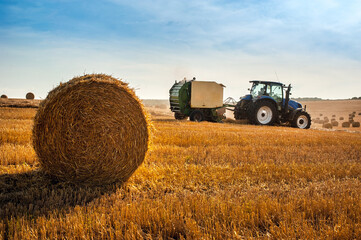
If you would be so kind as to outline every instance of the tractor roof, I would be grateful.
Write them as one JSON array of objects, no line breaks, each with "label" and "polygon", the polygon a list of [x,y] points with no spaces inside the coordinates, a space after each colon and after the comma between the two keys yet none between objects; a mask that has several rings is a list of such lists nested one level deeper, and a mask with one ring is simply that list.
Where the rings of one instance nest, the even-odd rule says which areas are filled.
[{"label": "tractor roof", "polygon": [[285,86],[283,83],[271,81],[256,80],[252,80],[249,82],[254,83],[263,83],[268,84],[269,83],[278,84],[284,86]]}]

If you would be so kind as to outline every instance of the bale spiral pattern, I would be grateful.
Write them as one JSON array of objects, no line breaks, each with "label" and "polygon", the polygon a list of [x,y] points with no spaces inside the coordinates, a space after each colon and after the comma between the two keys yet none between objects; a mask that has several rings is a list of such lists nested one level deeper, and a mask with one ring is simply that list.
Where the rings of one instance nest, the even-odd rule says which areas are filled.
[{"label": "bale spiral pattern", "polygon": [[36,97],[35,96],[32,92],[28,92],[26,95],[26,99],[31,100],[32,100]]},{"label": "bale spiral pattern", "polygon": [[93,74],[74,78],[65,84],[61,84],[50,92],[47,97],[40,105],[34,121],[33,134],[33,144],[43,170],[49,174],[59,179],[78,183],[105,184],[117,181],[126,181],[144,160],[148,148],[149,136],[149,125],[146,114],[140,101],[126,84],[110,76],[102,74]]}]

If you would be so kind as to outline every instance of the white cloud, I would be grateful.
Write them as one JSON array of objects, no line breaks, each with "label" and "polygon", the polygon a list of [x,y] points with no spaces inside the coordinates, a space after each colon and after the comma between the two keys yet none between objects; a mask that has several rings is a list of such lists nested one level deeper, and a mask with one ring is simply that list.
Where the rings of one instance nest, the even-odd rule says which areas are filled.
[{"label": "white cloud", "polygon": [[[214,80],[226,84],[225,95],[237,98],[246,93],[249,86],[248,81],[254,79],[277,80],[275,71],[283,83],[292,83],[295,87],[293,96],[316,96],[326,98],[347,98],[360,95],[357,89],[361,89],[361,82],[358,78],[361,74],[361,49],[359,41],[360,30],[351,30],[360,25],[360,5],[355,0],[342,5],[339,1],[286,1],[268,1],[260,4],[239,6],[239,3],[221,5],[213,1],[194,1],[188,2],[155,0],[157,1],[116,1],[120,4],[129,6],[141,12],[154,22],[154,28],[163,28],[163,32],[157,32],[159,39],[132,39],[120,36],[109,39],[64,37],[23,28],[1,30],[0,35],[7,37],[0,42],[0,76],[1,86],[7,89],[30,89],[38,96],[45,97],[48,91],[60,82],[84,73],[102,72],[114,75],[130,82],[131,86],[139,89],[138,94],[143,98],[167,98],[169,89],[174,80],[194,76],[201,80]],[[23,90],[19,90],[18,96],[23,96]]]}]

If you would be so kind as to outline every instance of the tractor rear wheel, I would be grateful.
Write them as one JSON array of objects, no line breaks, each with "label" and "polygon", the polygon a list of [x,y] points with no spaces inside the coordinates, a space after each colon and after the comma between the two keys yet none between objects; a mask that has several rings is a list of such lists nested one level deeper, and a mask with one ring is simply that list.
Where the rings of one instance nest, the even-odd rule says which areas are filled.
[{"label": "tractor rear wheel", "polygon": [[266,101],[260,101],[255,104],[251,116],[251,122],[257,125],[273,125],[277,118],[277,110],[275,106],[272,102]]},{"label": "tractor rear wheel", "polygon": [[190,120],[193,121],[200,122],[204,120],[204,115],[201,111],[197,110],[193,111],[190,115]]},{"label": "tractor rear wheel", "polygon": [[298,112],[292,120],[291,125],[293,127],[303,129],[309,129],[311,124],[311,119],[310,115],[307,112],[301,111],[299,112]]}]

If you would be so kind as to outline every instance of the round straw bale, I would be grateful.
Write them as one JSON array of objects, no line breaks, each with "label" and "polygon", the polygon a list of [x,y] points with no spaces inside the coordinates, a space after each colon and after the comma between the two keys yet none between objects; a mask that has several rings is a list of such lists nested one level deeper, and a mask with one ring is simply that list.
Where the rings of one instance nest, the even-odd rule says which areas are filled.
[{"label": "round straw bale", "polygon": [[333,121],[337,121],[336,120],[335,118],[331,118],[331,122]]},{"label": "round straw bale", "polygon": [[26,95],[26,99],[32,100],[36,97],[35,96],[32,92],[28,92]]},{"label": "round straw bale", "polygon": [[344,120],[344,117],[340,117],[339,120]]},{"label": "round straw bale", "polygon": [[360,127],[360,122],[353,122],[352,125],[352,127]]},{"label": "round straw bale", "polygon": [[318,123],[320,124],[324,124],[324,120],[319,120]]},{"label": "round straw bale", "polygon": [[352,119],[351,117],[349,120],[350,123],[353,123],[354,121],[353,117]]},{"label": "round straw bale", "polygon": [[85,183],[98,185],[127,180],[144,160],[148,147],[150,126],[147,115],[142,104],[132,89],[128,88],[127,84],[110,76],[102,74],[92,74],[74,78],[65,84],[61,84],[50,92],[44,101],[40,105],[34,120],[33,135],[33,144],[39,160],[41,168],[50,175],[58,179],[78,183]]},{"label": "round straw bale", "polygon": [[330,123],[324,123],[322,127],[324,128],[331,129],[332,129],[332,124]]},{"label": "round straw bale", "polygon": [[350,127],[350,123],[348,122],[343,122],[342,125],[342,127],[346,128]]},{"label": "round straw bale", "polygon": [[328,123],[329,121],[328,117],[324,117],[324,123]]},{"label": "round straw bale", "polygon": [[7,95],[3,95],[5,94],[1,95],[1,98],[6,99],[8,98]]},{"label": "round straw bale", "polygon": [[320,114],[320,116],[323,116],[323,114]]},{"label": "round straw bale", "polygon": [[360,115],[361,115],[361,111],[360,113],[357,114]]},{"label": "round straw bale", "polygon": [[337,116],[336,115],[332,115],[333,118]]},{"label": "round straw bale", "polygon": [[338,126],[340,124],[336,121],[331,121],[332,126]]}]

